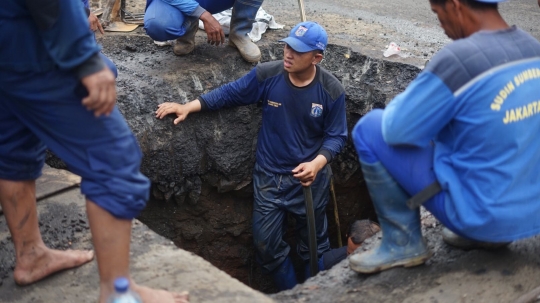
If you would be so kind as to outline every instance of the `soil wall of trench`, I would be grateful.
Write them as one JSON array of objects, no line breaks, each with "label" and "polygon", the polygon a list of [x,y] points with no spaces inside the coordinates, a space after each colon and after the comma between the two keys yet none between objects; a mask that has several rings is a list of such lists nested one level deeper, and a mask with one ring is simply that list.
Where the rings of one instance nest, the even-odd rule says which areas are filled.
[{"label": "soil wall of trench", "polygon": [[[104,53],[116,63],[119,73],[117,81],[118,93],[118,106],[137,138],[144,155],[141,171],[152,180],[152,197],[139,219],[156,232],[170,239],[178,246],[201,256],[219,268],[248,285],[264,292],[275,292],[274,286],[268,277],[263,275],[255,261],[251,228],[252,194],[251,174],[255,159],[256,140],[261,120],[261,109],[256,105],[192,114],[181,124],[174,126],[172,116],[159,121],[154,114],[158,104],[171,101],[183,103],[195,99],[201,94],[238,78],[255,66],[244,62],[233,47],[212,47],[199,40],[193,54],[182,57],[174,56],[170,46],[158,47],[146,35],[109,35],[100,39]],[[321,66],[333,73],[345,86],[347,115],[349,133],[362,115],[374,108],[383,108],[387,102],[404,89],[420,70],[413,66],[369,58],[342,46],[330,45]],[[341,236],[344,241],[348,226],[356,219],[375,218],[368,194],[362,179],[356,154],[350,136],[346,146],[331,165],[334,173]],[[260,42],[262,62],[282,59],[282,44]],[[337,248],[337,229],[334,217],[334,207],[330,201],[328,208],[329,229],[332,245]],[[265,41],[275,41],[288,33],[284,31],[267,35]],[[293,222],[286,236],[288,242],[294,246]],[[304,270],[292,248],[292,255],[299,273]],[[46,161],[53,167],[63,166],[53,156]]]}]

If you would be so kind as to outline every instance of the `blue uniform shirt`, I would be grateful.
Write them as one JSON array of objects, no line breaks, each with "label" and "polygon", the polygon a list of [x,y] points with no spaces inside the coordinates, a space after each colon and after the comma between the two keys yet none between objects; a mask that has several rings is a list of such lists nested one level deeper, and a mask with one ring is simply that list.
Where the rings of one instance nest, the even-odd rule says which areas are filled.
[{"label": "blue uniform shirt", "polygon": [[540,60],[522,62],[528,58],[540,58],[540,43],[523,31],[514,27],[506,30],[491,32],[479,32],[465,39],[458,40],[446,47],[437,54],[422,73],[413,81],[405,91],[390,102],[383,114],[382,130],[385,141],[392,145],[402,144],[425,147],[432,139],[435,143],[434,168],[437,179],[446,193],[445,212],[455,228],[474,239],[495,242],[510,241],[540,233],[540,141],[535,137],[540,128]]},{"label": "blue uniform shirt", "polygon": [[235,82],[227,84],[200,97],[203,110],[215,110],[220,108],[251,104],[262,101],[263,111],[262,126],[258,136],[256,162],[264,169],[276,174],[290,174],[293,169],[301,163],[311,161],[319,154],[325,155],[329,163],[344,146],[347,136],[347,131],[345,107],[345,92],[343,87],[337,79],[327,71],[318,66],[315,78],[308,86],[300,88],[293,85],[290,81],[287,73],[283,68],[283,60],[260,64],[249,73]]},{"label": "blue uniform shirt", "polygon": [[60,0],[43,1],[39,0],[2,0],[0,7],[0,23],[4,32],[17,33],[17,35],[0,35],[0,69],[15,72],[44,72],[58,69],[65,70],[73,70],[81,78],[102,69],[104,64],[99,57],[99,47],[95,41],[93,33],[89,30],[89,26],[82,1]]}]

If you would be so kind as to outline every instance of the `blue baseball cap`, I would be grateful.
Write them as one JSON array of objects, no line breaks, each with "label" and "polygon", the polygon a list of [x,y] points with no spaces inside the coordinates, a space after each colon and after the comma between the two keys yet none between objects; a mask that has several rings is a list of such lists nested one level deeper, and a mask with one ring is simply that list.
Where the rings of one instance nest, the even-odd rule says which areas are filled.
[{"label": "blue baseball cap", "polygon": [[292,29],[288,37],[278,41],[281,42],[285,42],[292,48],[296,51],[301,53],[316,50],[324,51],[326,49],[328,38],[326,31],[318,23],[311,21],[306,21],[298,24]]}]

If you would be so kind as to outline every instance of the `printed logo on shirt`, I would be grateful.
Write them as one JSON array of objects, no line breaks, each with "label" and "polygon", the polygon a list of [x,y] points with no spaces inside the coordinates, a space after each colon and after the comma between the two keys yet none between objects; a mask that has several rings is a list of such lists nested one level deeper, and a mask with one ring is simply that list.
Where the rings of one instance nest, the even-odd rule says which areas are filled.
[{"label": "printed logo on shirt", "polygon": [[312,106],[310,115],[313,117],[320,117],[322,114],[323,110],[323,106],[320,104],[312,103]]},{"label": "printed logo on shirt", "polygon": [[296,30],[295,35],[299,37],[304,35],[307,31],[309,29],[305,28],[307,27],[301,26]]},{"label": "printed logo on shirt", "polygon": [[268,105],[273,107],[277,107],[276,108],[281,106],[283,104],[269,100],[268,101]]}]

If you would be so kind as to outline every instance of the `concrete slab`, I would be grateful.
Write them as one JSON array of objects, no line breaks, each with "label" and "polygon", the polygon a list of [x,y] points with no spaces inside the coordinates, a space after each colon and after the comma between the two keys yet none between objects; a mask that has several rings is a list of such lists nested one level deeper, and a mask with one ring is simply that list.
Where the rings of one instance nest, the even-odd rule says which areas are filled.
[{"label": "concrete slab", "polygon": [[50,195],[60,191],[72,188],[79,185],[81,181],[81,177],[69,172],[69,171],[51,168],[49,165],[45,165],[42,171],[42,176],[36,180],[36,198],[38,201],[43,199]]},{"label": "concrete slab", "polygon": [[[42,200],[50,196],[63,191],[78,187],[80,185],[81,177],[64,170],[54,169],[47,165],[45,165],[42,172],[42,176],[36,180],[36,197],[37,201]],[[4,213],[0,205],[0,214]]]},{"label": "concrete slab", "polygon": [[[156,234],[139,221],[134,220],[133,227],[131,257],[132,255],[131,269],[134,279],[143,285],[175,291],[189,290],[192,302],[274,302],[270,298],[250,288],[216,268],[203,259],[191,253],[175,247],[170,241]],[[98,294],[98,273],[95,261],[78,268],[62,272],[29,286],[19,287],[13,281],[14,252],[4,216],[0,216],[0,302],[6,303],[69,302],[95,302]],[[92,245],[85,210],[85,200],[77,188],[46,199],[38,205],[40,227],[44,240],[48,246],[56,248],[91,249]],[[67,172],[52,171],[47,167],[44,176],[47,180],[40,183],[44,186],[49,183],[48,191],[58,185],[59,189],[78,180]]]}]

